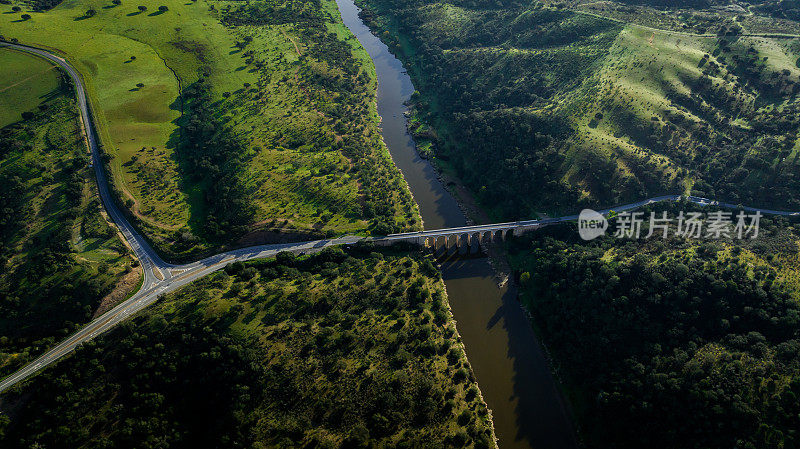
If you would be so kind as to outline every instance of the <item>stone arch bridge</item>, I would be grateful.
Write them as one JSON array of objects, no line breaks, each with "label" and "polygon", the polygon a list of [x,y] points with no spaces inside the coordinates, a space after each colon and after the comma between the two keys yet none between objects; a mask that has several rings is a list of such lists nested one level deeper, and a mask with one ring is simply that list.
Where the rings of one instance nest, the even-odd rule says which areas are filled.
[{"label": "stone arch bridge", "polygon": [[550,224],[556,223],[564,220],[564,218],[555,218],[557,219],[533,220],[468,226],[388,235],[389,236],[366,239],[378,245],[388,246],[400,242],[412,243],[432,249],[437,252],[454,253],[477,253],[481,245],[492,242],[502,242],[512,235],[520,235],[525,232]]}]

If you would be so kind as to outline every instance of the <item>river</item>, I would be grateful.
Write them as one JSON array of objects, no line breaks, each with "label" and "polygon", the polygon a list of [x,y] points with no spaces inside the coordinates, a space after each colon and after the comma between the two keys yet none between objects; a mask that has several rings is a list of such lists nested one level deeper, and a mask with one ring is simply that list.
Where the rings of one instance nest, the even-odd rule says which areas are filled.
[{"label": "river", "polygon": [[[450,303],[471,364],[484,397],[493,415],[496,434],[501,448],[567,449],[577,447],[573,426],[549,369],[543,352],[524,312],[516,300],[516,292],[513,288],[497,287],[491,266],[485,258],[447,260],[441,266]],[[336,0],[344,23],[357,38],[370,55],[376,67],[378,82],[377,99],[383,137],[396,164],[402,172],[418,204],[426,230],[465,225],[467,220],[455,200],[439,181],[432,166],[418,155],[406,127],[404,104],[415,90],[402,64],[358,17],[359,10],[352,0]]]}]

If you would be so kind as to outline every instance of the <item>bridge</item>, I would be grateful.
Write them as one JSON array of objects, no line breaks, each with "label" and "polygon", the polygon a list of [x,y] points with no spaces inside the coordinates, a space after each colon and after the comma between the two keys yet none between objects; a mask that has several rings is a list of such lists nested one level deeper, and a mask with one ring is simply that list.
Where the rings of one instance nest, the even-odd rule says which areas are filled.
[{"label": "bridge", "polygon": [[[511,235],[517,235],[549,225],[577,220],[579,215],[570,215],[554,218],[538,219],[459,227],[443,229],[393,234],[387,236],[362,240],[385,246],[400,242],[414,243],[437,251],[471,253],[477,252],[482,244],[504,241]],[[766,214],[788,216],[800,216],[800,212],[791,212],[742,206],[701,197],[688,195],[664,195],[612,208],[596,211],[607,217],[611,212],[623,212],[640,208],[647,205],[662,202],[671,202],[685,201],[702,206],[715,206],[723,208],[738,209],[750,212],[759,212]]]}]

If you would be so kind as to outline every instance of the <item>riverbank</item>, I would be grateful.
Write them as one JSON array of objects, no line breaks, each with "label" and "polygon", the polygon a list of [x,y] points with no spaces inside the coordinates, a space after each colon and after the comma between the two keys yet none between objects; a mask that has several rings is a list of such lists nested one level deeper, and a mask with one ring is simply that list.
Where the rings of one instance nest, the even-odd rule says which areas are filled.
[{"label": "riverbank", "polygon": [[[493,428],[499,445],[506,449],[555,448],[562,449],[577,447],[573,427],[559,395],[543,352],[538,344],[526,313],[518,304],[516,289],[508,281],[509,265],[498,262],[501,248],[490,250],[491,258],[459,258],[439,261],[450,307],[484,400],[492,411]],[[352,0],[337,0],[343,21],[368,52],[374,63],[378,80],[378,112],[381,118],[381,132],[395,163],[403,174],[418,205],[426,230],[463,226],[471,222],[486,220],[477,204],[457,180],[445,174],[419,155],[406,123],[407,103],[414,91],[414,87],[403,65],[360,19],[359,10]]]}]

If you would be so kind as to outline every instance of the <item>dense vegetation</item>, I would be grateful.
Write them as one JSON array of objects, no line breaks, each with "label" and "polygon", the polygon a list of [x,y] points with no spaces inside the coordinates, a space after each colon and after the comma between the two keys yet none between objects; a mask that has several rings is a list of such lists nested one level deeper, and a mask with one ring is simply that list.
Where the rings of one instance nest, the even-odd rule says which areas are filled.
[{"label": "dense vegetation", "polygon": [[[730,201],[800,210],[797,125],[800,118],[800,71],[795,64],[800,54],[797,40],[742,37],[748,30],[733,21],[724,21],[715,30],[719,36],[697,37],[643,28],[564,9],[507,2],[449,2],[364,0],[364,16],[405,62],[419,92],[415,99],[415,116],[425,125],[423,139],[433,140],[433,154],[444,169],[452,169],[498,218],[530,217],[539,212],[567,212],[583,205],[607,205],[651,195],[689,191]],[[534,197],[520,194],[535,191]]]},{"label": "dense vegetation", "polygon": [[0,417],[0,445],[5,448],[27,448],[37,443],[47,448],[118,447],[157,448],[196,447],[494,447],[488,414],[456,333],[438,272],[427,256],[386,251],[379,253],[364,249],[327,249],[320,254],[299,259],[286,252],[272,260],[234,264],[167,297],[154,308],[77,351],[73,356],[23,385],[16,394],[4,395]]},{"label": "dense vegetation", "polygon": [[522,301],[528,306],[559,371],[575,407],[588,447],[607,448],[778,448],[797,447],[800,406],[800,285],[797,270],[800,259],[800,227],[781,221],[764,220],[759,238],[747,241],[647,240],[620,242],[610,237],[587,243],[581,241],[570,227],[548,229],[514,243],[511,250],[515,267],[522,272]]},{"label": "dense vegetation", "polygon": [[35,112],[25,112],[23,120],[0,129],[0,377],[5,377],[91,317],[103,299],[124,275],[128,288],[135,286],[138,277],[128,251],[102,215],[95,188],[93,170],[87,166],[88,158],[78,126],[77,111],[68,88],[53,93]]}]

